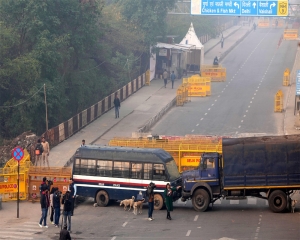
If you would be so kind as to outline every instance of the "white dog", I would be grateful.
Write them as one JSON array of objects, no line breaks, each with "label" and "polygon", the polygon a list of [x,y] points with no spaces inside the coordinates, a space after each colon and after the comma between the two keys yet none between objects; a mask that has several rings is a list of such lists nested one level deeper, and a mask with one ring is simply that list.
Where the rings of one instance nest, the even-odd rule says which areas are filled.
[{"label": "white dog", "polygon": [[297,200],[291,200],[291,212],[294,213],[296,202],[297,204]]},{"label": "white dog", "polygon": [[135,202],[134,201],[133,210],[134,208],[133,212],[135,215],[139,214],[137,213],[142,214],[143,202],[144,204],[145,199],[143,199],[143,200]]},{"label": "white dog", "polygon": [[127,211],[131,210],[131,209],[133,206],[135,198],[133,195],[131,199],[126,199],[120,202],[120,206],[124,205],[124,210],[127,210],[128,205],[129,206],[129,210]]}]

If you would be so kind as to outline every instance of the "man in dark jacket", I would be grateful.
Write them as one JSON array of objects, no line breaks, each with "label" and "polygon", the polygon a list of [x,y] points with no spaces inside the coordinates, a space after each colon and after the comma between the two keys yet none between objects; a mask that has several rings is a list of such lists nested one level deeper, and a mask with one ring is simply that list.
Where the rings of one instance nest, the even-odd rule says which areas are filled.
[{"label": "man in dark jacket", "polygon": [[61,196],[58,188],[56,188],[54,193],[53,196],[53,205],[55,216],[54,221],[55,227],[58,227],[59,223],[60,213],[60,209],[61,205],[60,202]]},{"label": "man in dark jacket", "polygon": [[71,196],[69,191],[68,190],[64,196],[63,195],[62,203],[64,206],[63,211],[63,215],[64,221],[63,219],[64,224],[67,224],[67,229],[70,233],[71,229],[71,215],[72,207]]},{"label": "man in dark jacket", "polygon": [[72,207],[71,214],[73,217],[74,212],[74,208],[76,196],[77,188],[73,180],[73,178],[70,178],[69,182],[70,182],[69,186],[70,198],[71,203],[72,201]]},{"label": "man in dark jacket", "polygon": [[42,212],[42,216],[39,222],[39,226],[42,227],[42,223],[44,222],[44,227],[47,228],[48,228],[46,221],[47,219],[47,215],[48,209],[50,205],[48,189],[47,189],[43,191],[42,190],[40,201]]},{"label": "man in dark jacket", "polygon": [[59,240],[71,240],[71,237],[69,231],[67,229],[67,225],[64,225],[64,226],[60,233],[60,237]]},{"label": "man in dark jacket", "polygon": [[116,93],[114,101],[115,113],[115,118],[119,118],[119,109],[121,105],[120,106],[120,101],[117,94]]}]

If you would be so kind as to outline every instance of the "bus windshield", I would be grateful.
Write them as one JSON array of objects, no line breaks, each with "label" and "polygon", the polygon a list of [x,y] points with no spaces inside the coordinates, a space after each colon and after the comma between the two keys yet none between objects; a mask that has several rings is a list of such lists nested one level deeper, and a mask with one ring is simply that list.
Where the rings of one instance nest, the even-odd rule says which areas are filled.
[{"label": "bus windshield", "polygon": [[166,162],[166,167],[170,177],[170,181],[173,181],[180,177],[180,172],[179,174],[178,168],[174,160],[172,158],[172,161]]}]

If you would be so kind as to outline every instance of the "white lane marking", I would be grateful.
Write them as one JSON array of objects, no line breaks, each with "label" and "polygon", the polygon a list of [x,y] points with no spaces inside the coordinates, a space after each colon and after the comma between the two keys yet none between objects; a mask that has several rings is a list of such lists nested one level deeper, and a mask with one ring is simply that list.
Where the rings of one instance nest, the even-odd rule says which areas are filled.
[{"label": "white lane marking", "polygon": [[221,95],[218,95],[218,99],[220,96]]},{"label": "white lane marking", "polygon": [[240,121],[243,122],[243,120]]},{"label": "white lane marking", "polygon": [[235,134],[236,134],[237,136],[238,132],[237,130]]},{"label": "white lane marking", "polygon": [[126,226],[128,222],[126,222],[121,226],[125,227]]},{"label": "white lane marking", "polygon": [[213,106],[214,106],[214,104],[210,105]]},{"label": "white lane marking", "polygon": [[115,236],[110,240],[115,240],[116,238],[116,236]]},{"label": "white lane marking", "polygon": [[194,128],[193,130],[190,132],[194,132]]},{"label": "white lane marking", "polygon": [[238,126],[238,128],[241,128],[241,126]]},{"label": "white lane marking", "polygon": [[204,118],[199,119],[202,121],[203,119]]},{"label": "white lane marking", "polygon": [[239,204],[239,200],[230,200],[230,204]]},{"label": "white lane marking", "polygon": [[256,93],[253,94],[256,95]]},{"label": "white lane marking", "polygon": [[250,101],[250,105],[252,102],[253,101]]},{"label": "white lane marking", "polygon": [[191,230],[188,230],[186,236],[189,236],[191,232]]},{"label": "white lane marking", "polygon": [[258,90],[255,91],[258,92]]},{"label": "white lane marking", "polygon": [[199,124],[196,124],[196,126],[199,126]]},{"label": "white lane marking", "polygon": [[207,115],[207,113],[204,114]]},{"label": "white lane marking", "polygon": [[216,98],[215,103],[217,100]]},{"label": "white lane marking", "polygon": [[254,99],[254,97],[251,98]]},{"label": "white lane marking", "polygon": [[248,110],[245,111],[248,112]]},{"label": "white lane marking", "polygon": [[209,107],[208,111],[212,110],[210,109]]},{"label": "white lane marking", "polygon": [[247,115],[242,116],[245,118],[246,116]]},{"label": "white lane marking", "polygon": [[196,215],[194,219],[194,221],[198,221],[197,220],[199,216],[200,215]]}]

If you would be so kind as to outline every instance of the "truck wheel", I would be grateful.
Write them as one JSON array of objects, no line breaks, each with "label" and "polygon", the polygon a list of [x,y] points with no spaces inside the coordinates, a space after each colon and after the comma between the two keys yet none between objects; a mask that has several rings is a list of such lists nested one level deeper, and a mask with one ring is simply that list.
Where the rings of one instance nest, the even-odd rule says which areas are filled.
[{"label": "truck wheel", "polygon": [[192,202],[193,206],[196,211],[202,212],[206,211],[208,207],[210,202],[210,198],[206,190],[202,189],[198,189],[193,193]]},{"label": "truck wheel", "polygon": [[270,195],[268,199],[269,207],[273,212],[278,213],[282,212],[286,209],[287,205],[287,196],[283,191],[279,190],[274,190]]},{"label": "truck wheel", "polygon": [[98,205],[99,206],[104,207],[108,205],[109,201],[109,197],[106,191],[102,190],[98,192],[96,196],[96,201]]},{"label": "truck wheel", "polygon": [[154,210],[161,210],[163,208],[164,202],[162,196],[159,194],[154,194]]}]

